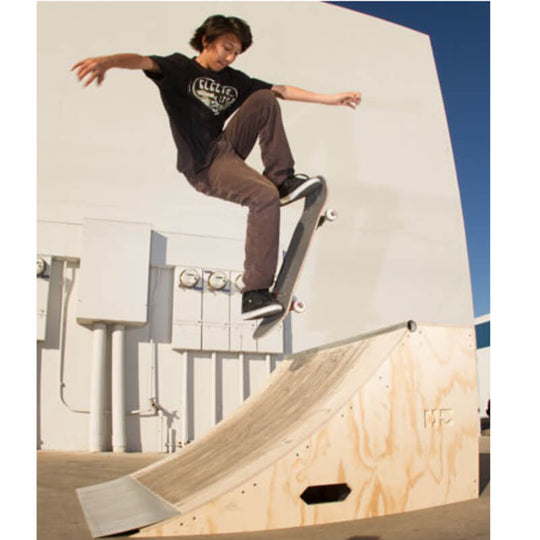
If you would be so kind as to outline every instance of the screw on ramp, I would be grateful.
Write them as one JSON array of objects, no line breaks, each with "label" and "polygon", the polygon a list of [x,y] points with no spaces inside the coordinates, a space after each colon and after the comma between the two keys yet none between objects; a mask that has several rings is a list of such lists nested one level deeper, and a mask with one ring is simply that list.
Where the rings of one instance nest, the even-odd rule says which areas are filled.
[{"label": "screw on ramp", "polygon": [[134,536],[147,537],[224,533],[297,527],[396,513],[474,498],[478,495],[478,434],[474,336],[472,328],[416,325],[410,321],[393,327],[286,357],[260,390],[210,432],[175,455],[118,480],[111,497],[111,482],[77,490],[93,537],[137,531]]}]

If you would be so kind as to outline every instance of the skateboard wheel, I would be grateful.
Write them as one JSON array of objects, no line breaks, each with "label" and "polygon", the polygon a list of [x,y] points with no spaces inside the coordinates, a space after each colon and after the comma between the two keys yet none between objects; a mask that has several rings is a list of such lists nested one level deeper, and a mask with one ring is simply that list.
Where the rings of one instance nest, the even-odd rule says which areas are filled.
[{"label": "skateboard wheel", "polygon": [[318,225],[318,227],[320,227],[327,221],[332,222],[336,220],[338,216],[337,211],[336,211],[332,209],[327,209],[324,213],[320,215]]},{"label": "skateboard wheel", "polygon": [[291,304],[291,311],[293,311],[296,313],[302,313],[306,310],[306,305],[303,301],[296,299],[295,298]]},{"label": "skateboard wheel", "polygon": [[327,209],[324,214],[325,219],[329,221],[334,221],[337,219],[338,215],[337,211],[333,209]]}]

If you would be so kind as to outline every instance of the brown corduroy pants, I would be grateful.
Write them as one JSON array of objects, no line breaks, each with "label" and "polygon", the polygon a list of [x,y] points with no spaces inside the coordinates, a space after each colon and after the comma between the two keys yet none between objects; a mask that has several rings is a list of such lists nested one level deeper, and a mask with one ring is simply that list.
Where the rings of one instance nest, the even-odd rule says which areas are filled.
[{"label": "brown corduroy pants", "polygon": [[[243,280],[245,285],[244,291],[268,288],[273,284],[278,258],[280,219],[280,199],[277,187],[294,171],[294,162],[287,139],[282,121],[280,108],[276,98],[270,90],[260,90],[251,95],[232,117],[218,141],[217,152],[210,165],[189,179],[196,189],[210,196],[247,206],[249,210],[247,223]],[[262,175],[244,162],[252,150],[258,138],[264,170]]]}]

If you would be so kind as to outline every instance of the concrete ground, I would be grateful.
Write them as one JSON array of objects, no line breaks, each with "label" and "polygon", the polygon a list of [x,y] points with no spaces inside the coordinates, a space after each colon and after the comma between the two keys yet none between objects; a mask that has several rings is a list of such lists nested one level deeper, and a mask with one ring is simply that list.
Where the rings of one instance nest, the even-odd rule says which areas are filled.
[{"label": "concrete ground", "polygon": [[[220,535],[225,540],[429,540],[490,540],[490,438],[484,434],[480,439],[480,498],[471,501],[397,515],[367,519],[336,524],[268,532]],[[75,492],[76,488],[111,480],[130,473],[163,458],[163,454],[101,454],[39,451],[37,455],[37,540],[91,540],[91,536]],[[203,536],[188,536],[174,538],[205,540],[217,537]]]}]

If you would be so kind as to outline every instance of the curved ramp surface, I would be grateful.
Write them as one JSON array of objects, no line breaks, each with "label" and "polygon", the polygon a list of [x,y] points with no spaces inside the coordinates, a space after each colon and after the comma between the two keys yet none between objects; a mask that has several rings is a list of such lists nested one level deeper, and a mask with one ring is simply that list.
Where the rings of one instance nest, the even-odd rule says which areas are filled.
[{"label": "curved ramp surface", "polygon": [[265,387],[199,440],[175,455],[117,481],[76,490],[93,537],[139,530],[137,536],[163,536],[274,529],[347,520],[399,512],[477,497],[477,450],[476,385],[473,329],[419,326],[405,324],[286,357],[269,378]]}]

